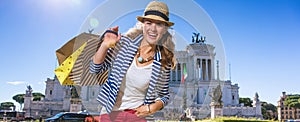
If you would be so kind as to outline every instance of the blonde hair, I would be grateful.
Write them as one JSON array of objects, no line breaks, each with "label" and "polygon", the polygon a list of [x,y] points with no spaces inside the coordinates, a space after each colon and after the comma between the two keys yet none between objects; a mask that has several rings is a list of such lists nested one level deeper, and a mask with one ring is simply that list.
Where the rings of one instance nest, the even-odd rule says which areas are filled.
[{"label": "blonde hair", "polygon": [[[173,41],[172,40],[172,35],[167,31],[159,41],[157,45],[159,48],[161,52],[161,58],[162,56],[161,64],[162,62],[162,67],[167,67],[165,66],[171,65],[172,70],[174,68],[176,63],[176,59],[174,53],[175,49],[175,45]],[[143,30],[140,28],[132,28],[128,30],[128,32],[124,35],[132,39],[134,39],[139,35],[143,33]]]}]

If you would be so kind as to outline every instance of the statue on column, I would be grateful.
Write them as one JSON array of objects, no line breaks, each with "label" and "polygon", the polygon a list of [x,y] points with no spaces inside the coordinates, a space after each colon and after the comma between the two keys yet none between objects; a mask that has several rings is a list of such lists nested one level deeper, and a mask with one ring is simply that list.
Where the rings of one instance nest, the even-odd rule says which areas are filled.
[{"label": "statue on column", "polygon": [[79,96],[75,87],[76,86],[73,86],[69,89],[71,89],[71,98],[79,98]]},{"label": "statue on column", "polygon": [[220,85],[221,84],[217,85],[218,86],[214,89],[212,94],[210,95],[212,99],[212,102],[218,105],[222,105],[222,99],[221,101],[222,97],[222,90]]},{"label": "statue on column", "polygon": [[210,95],[212,98],[211,105],[210,103],[211,109],[211,118],[215,118],[218,117],[223,116],[223,104],[221,98],[222,100],[222,92],[220,84],[220,81],[219,83],[215,89],[214,89],[212,94]]},{"label": "statue on column", "polygon": [[29,85],[28,84],[25,96],[29,96],[28,97],[32,96],[32,91],[33,91],[31,86]]},{"label": "statue on column", "polygon": [[75,86],[71,86],[70,90],[71,92],[70,107],[70,112],[77,112],[82,110],[82,103],[77,91],[76,87]]}]

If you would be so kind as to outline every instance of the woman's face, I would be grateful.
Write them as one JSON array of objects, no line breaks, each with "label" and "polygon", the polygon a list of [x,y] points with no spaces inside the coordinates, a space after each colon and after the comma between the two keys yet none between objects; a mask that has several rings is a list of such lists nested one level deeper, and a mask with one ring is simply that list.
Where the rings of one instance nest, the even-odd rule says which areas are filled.
[{"label": "woman's face", "polygon": [[166,23],[160,21],[148,19],[145,19],[143,23],[143,36],[144,38],[147,42],[148,43],[152,45],[157,43],[162,37],[165,33],[166,33],[167,29]]}]

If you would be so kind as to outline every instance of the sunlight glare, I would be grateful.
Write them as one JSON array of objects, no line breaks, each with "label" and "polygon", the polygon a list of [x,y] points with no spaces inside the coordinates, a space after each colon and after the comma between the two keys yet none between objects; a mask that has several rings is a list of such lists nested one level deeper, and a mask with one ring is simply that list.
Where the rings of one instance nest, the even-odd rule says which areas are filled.
[{"label": "sunlight glare", "polygon": [[99,21],[95,18],[91,18],[90,21],[90,26],[93,28],[97,28],[99,24]]},{"label": "sunlight glare", "polygon": [[67,6],[65,5],[70,6],[76,6],[80,5],[82,1],[80,0],[47,0],[47,2],[46,3],[51,6],[54,7],[58,7],[58,8],[63,6]]}]

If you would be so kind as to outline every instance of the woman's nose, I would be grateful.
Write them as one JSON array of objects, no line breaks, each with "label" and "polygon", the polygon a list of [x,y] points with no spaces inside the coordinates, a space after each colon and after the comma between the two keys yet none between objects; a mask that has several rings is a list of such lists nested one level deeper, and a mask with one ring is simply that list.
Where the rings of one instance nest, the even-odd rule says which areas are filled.
[{"label": "woman's nose", "polygon": [[157,27],[156,23],[152,23],[150,27],[151,31],[156,31],[156,27]]}]

